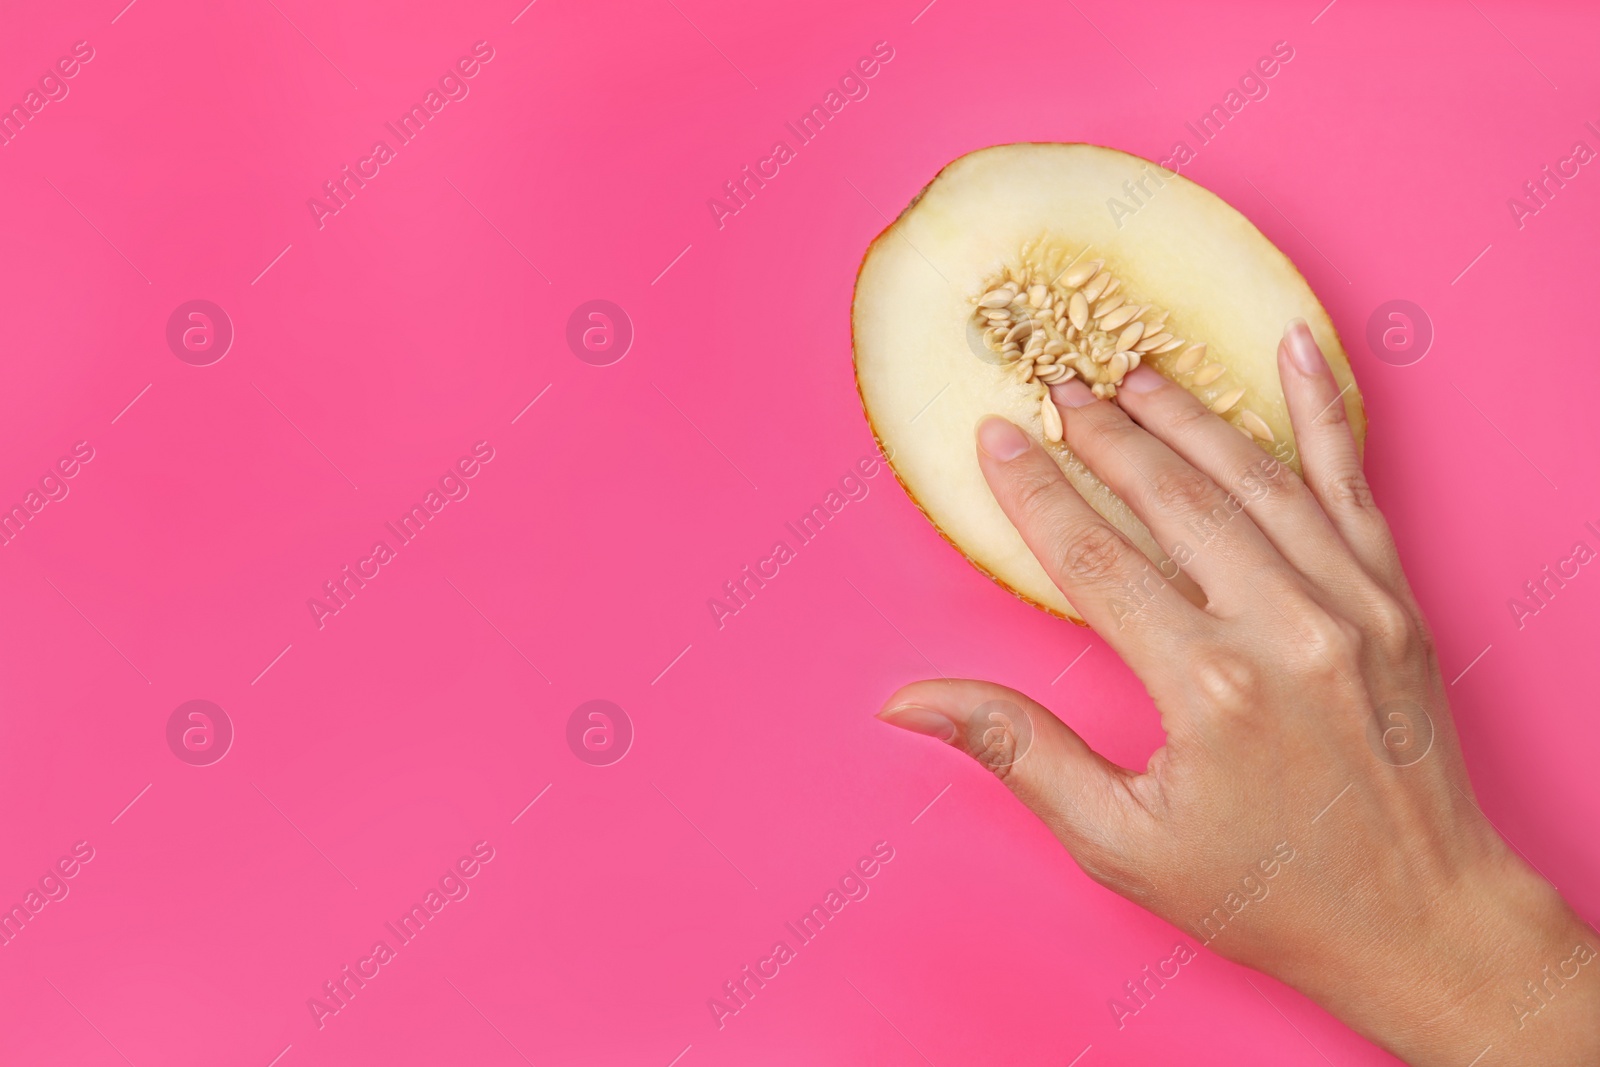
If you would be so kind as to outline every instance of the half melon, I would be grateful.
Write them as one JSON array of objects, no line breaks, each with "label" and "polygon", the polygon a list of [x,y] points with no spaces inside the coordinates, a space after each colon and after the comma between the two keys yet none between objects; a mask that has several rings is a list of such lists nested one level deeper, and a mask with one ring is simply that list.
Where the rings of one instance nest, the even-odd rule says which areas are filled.
[{"label": "half melon", "polygon": [[1305,318],[1345,392],[1343,401],[1359,446],[1366,422],[1349,363],[1330,319],[1293,263],[1240,213],[1198,184],[1125,152],[1084,144],[1013,144],[980,150],[949,163],[870,247],[859,270],[852,311],[855,374],[866,416],[902,487],[938,530],[972,563],[1021,598],[1052,613],[1082,621],[997,505],[978,467],[973,429],[985,414],[999,414],[1035,434],[1085,499],[1170,574],[1168,558],[1134,514],[1066,448],[1047,398],[1048,383],[1078,376],[1102,396],[1113,399],[1122,374],[1143,363],[1184,386],[1268,452],[1298,471],[1298,459],[1275,361],[1278,342],[1290,318]]}]

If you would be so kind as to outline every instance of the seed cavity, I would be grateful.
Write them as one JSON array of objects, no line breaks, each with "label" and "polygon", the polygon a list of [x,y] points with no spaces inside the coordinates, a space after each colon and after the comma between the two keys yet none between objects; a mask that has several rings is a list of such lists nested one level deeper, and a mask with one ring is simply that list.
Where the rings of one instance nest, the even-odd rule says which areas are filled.
[{"label": "seed cavity", "polygon": [[[1045,440],[1058,444],[1065,437],[1061,416],[1049,394],[1049,386],[1080,378],[1097,398],[1113,399],[1126,375],[1143,364],[1151,364],[1168,379],[1184,378],[1204,403],[1228,368],[1222,363],[1208,361],[1206,342],[1189,343],[1168,325],[1169,311],[1140,301],[1137,294],[1123,290],[1123,281],[1106,268],[1105,259],[1086,259],[1092,250],[1085,248],[1074,254],[1043,236],[1024,245],[1018,261],[997,271],[974,301],[974,318],[986,348],[1014,373],[1016,383],[1037,407]],[[1209,410],[1225,417],[1242,435],[1267,444],[1276,442],[1271,426],[1255,412],[1241,405],[1247,390],[1235,387],[1209,399]]]}]

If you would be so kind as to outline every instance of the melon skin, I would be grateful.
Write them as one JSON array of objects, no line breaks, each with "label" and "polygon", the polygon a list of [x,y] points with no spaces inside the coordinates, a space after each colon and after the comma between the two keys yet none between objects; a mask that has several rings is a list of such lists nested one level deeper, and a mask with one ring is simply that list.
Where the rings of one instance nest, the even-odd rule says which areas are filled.
[{"label": "melon skin", "polygon": [[[1045,572],[992,497],[977,463],[974,428],[984,414],[1001,414],[1034,434],[1089,503],[1157,564],[1171,564],[1139,519],[1066,446],[1044,441],[1037,405],[1001,364],[982,358],[968,330],[974,300],[994,276],[1016,262],[1025,243],[1041,239],[1103,261],[1131,296],[1169,311],[1171,328],[1188,342],[1206,342],[1209,361],[1227,368],[1222,381],[1204,389],[1171,370],[1181,350],[1145,361],[1209,402],[1229,386],[1246,388],[1246,406],[1271,428],[1276,442],[1262,447],[1298,471],[1298,458],[1276,368],[1277,344],[1289,318],[1305,318],[1339,382],[1358,449],[1364,441],[1366,421],[1359,391],[1333,323],[1298,270],[1248,219],[1202,186],[1133,155],[1093,145],[1028,143],[997,146],[970,153],[948,164],[868,247],[857,277],[851,314],[857,388],[870,429],[902,488],[945,539],[977,568],[1024,601],[1081,624],[1082,618]],[[1110,206],[1113,199],[1127,205],[1142,181],[1142,206],[1131,216]]]}]

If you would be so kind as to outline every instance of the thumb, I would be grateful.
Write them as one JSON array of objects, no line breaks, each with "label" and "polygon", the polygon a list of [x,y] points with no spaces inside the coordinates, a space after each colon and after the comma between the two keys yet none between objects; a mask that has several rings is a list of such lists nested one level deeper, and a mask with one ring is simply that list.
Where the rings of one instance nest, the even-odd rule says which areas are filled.
[{"label": "thumb", "polygon": [[1070,847],[1095,845],[1116,850],[1131,798],[1126,784],[1134,775],[1095,753],[1078,735],[1049,710],[1015,690],[986,681],[945,679],[912,683],[895,692],[877,716],[886,723],[935,738],[960,749],[996,775]]}]

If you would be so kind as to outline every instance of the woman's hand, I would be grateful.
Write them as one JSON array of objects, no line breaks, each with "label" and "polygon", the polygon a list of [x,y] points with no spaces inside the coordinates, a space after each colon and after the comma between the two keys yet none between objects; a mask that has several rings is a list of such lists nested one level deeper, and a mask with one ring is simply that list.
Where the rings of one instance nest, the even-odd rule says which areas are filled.
[{"label": "woman's hand", "polygon": [[1148,367],[1129,376],[1116,404],[1097,400],[1076,380],[1053,388],[1070,448],[1132,508],[1205,597],[1202,605],[1169,563],[1165,575],[1081,498],[1038,444],[1009,422],[991,416],[978,427],[979,461],[1000,504],[1062,592],[1142,679],[1160,713],[1168,740],[1140,774],[1109,764],[1046,708],[1013,691],[984,681],[924,681],[901,688],[879,714],[886,722],[948,741],[988,766],[1051,828],[1090,877],[1164,918],[1219,953],[1299,988],[1360,1032],[1418,1067],[1510,1064],[1595,1067],[1600,1054],[1600,939],[1500,838],[1473,800],[1428,632],[1365,479],[1338,387],[1304,322],[1294,322],[1279,347],[1278,362],[1301,457],[1304,480]]}]

